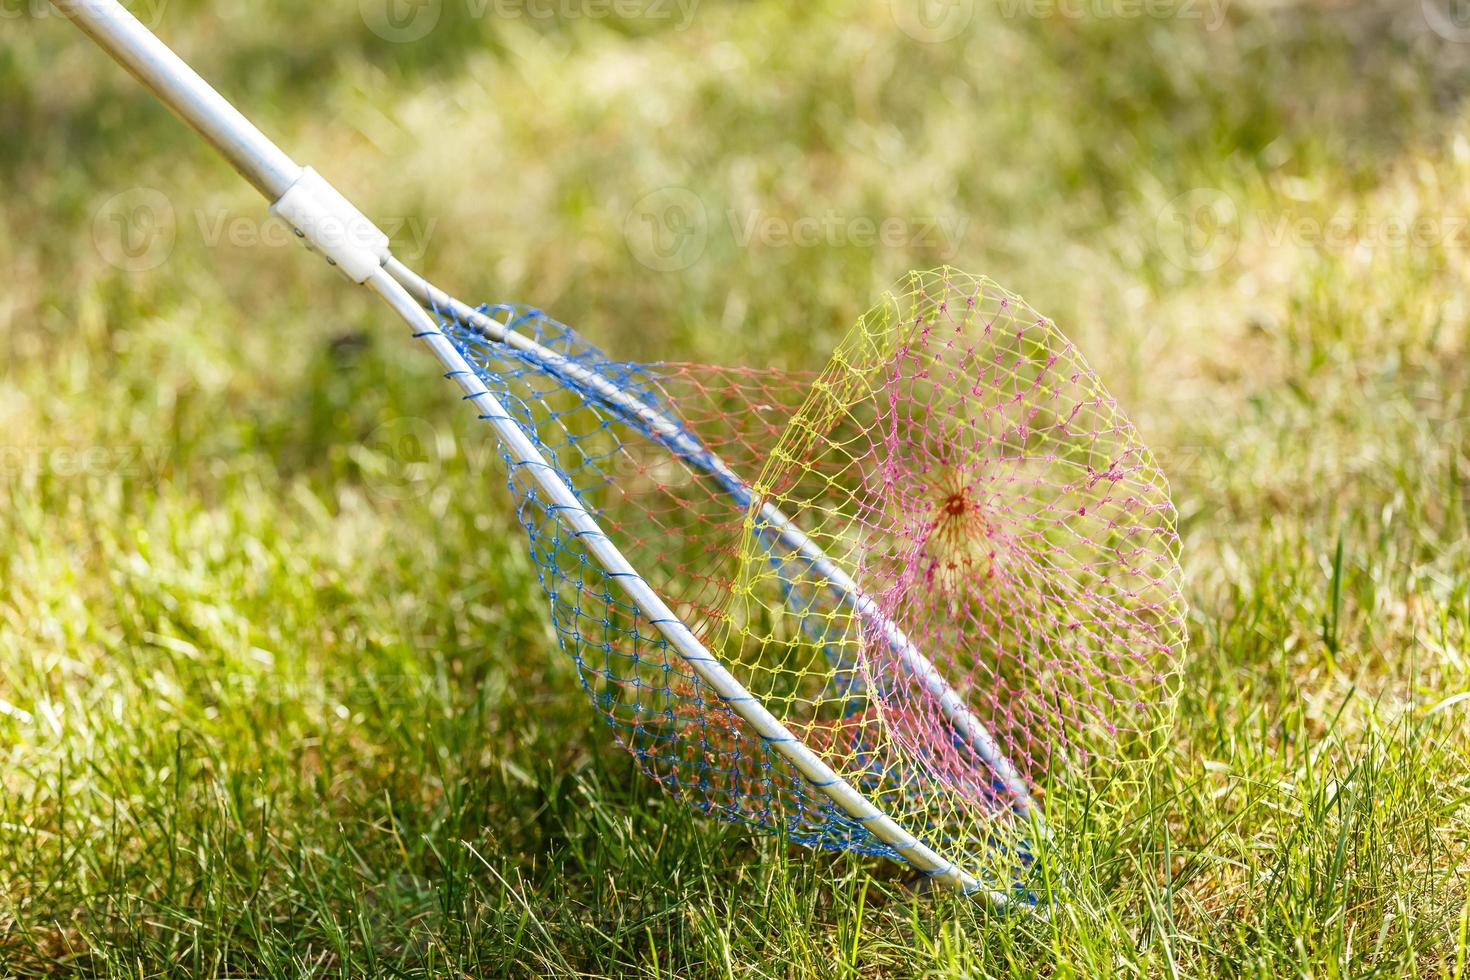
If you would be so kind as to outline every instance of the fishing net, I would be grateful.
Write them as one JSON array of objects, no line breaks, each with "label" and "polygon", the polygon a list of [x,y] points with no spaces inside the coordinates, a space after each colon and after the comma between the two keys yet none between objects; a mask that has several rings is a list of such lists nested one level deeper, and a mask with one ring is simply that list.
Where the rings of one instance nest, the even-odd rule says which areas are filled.
[{"label": "fishing net", "polygon": [[[1165,723],[1184,629],[1173,512],[1166,483],[1133,429],[1068,340],[1047,320],[990,281],[943,269],[908,275],[857,323],[820,374],[615,361],[536,309],[486,308],[540,348],[518,353],[449,317],[442,327],[640,574],[706,646],[793,735],[920,840],[988,883],[1014,886],[1031,862],[1036,787],[1086,781],[1132,753]],[[528,473],[508,456],[510,483],[559,637],[594,705],[647,774],[707,815],[783,831],[798,843],[903,858],[833,803],[706,686],[596,560]]]}]

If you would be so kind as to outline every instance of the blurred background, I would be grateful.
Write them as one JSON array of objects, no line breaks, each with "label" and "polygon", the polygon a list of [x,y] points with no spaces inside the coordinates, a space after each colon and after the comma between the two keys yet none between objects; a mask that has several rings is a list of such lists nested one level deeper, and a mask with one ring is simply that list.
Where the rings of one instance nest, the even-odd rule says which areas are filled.
[{"label": "blurred background", "polygon": [[[536,304],[620,357],[813,368],[882,289],[907,270],[948,264],[991,276],[1058,321],[1125,406],[1175,486],[1194,618],[1180,731],[1155,806],[1103,819],[1092,902],[1108,912],[1061,937],[1017,939],[1028,927],[973,918],[919,923],[880,866],[793,851],[674,811],[595,727],[568,661],[556,648],[490,442],[398,323],[298,247],[247,184],[41,0],[2,0],[0,46],[0,364],[0,967],[367,973],[381,968],[548,972],[821,970],[836,960],[865,976],[1022,963],[1055,971],[1317,973],[1355,960],[1385,970],[1463,970],[1469,762],[1466,625],[1470,621],[1466,278],[1470,268],[1470,8],[1458,0],[903,0],[865,4],[634,0],[137,0],[129,7],[293,155],[317,168],[393,235],[398,256],[468,300]],[[855,943],[870,873],[884,895]]]}]

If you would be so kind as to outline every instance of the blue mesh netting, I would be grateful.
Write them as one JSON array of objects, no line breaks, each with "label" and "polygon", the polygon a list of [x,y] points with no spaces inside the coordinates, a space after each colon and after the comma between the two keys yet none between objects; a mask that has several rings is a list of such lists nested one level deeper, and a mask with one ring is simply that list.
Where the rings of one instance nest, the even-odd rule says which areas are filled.
[{"label": "blue mesh netting", "polygon": [[[729,465],[759,468],[758,452],[797,407],[801,391],[772,385],[774,375],[612,360],[568,328],[533,307],[497,306],[480,309],[569,363],[599,376],[680,426],[678,437],[657,434],[555,361],[510,349],[450,317],[440,317],[443,331],[642,576],[706,644],[717,631],[738,555],[750,495],[705,464],[715,450]],[[527,472],[507,458],[509,485],[560,643],[575,663],[583,686],[598,711],[647,774],[709,816],[784,832],[799,843],[897,858],[898,854],[813,787],[706,687],[594,559]],[[794,608],[831,607],[831,597],[794,568],[783,587]],[[803,629],[816,642],[831,628],[826,619],[802,616]],[[833,644],[820,644],[832,657],[851,659]],[[861,686],[848,667],[846,684]],[[685,417],[698,415],[697,435]]]}]

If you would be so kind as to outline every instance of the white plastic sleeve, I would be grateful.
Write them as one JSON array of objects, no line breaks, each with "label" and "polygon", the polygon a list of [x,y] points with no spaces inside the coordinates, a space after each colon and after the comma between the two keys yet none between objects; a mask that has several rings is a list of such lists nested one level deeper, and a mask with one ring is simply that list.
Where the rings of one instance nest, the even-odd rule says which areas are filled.
[{"label": "white plastic sleeve", "polygon": [[363,284],[390,256],[389,237],[328,182],[310,167],[305,167],[297,179],[269,210],[290,225],[312,250],[320,252],[350,280]]}]

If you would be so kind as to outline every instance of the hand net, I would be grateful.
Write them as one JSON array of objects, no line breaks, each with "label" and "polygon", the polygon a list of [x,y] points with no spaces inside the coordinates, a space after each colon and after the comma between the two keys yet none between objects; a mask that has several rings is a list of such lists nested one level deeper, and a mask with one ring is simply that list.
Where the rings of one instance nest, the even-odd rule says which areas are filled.
[{"label": "hand net", "polygon": [[[861,319],[820,374],[613,361],[535,309],[493,307],[510,328],[537,341],[542,349],[520,354],[451,319],[442,327],[632,564],[697,636],[796,737],[918,838],[983,880],[1003,886],[1018,881],[1030,861],[1027,789],[1103,775],[1168,720],[1170,684],[1184,633],[1173,507],[1154,460],[1081,357],[1051,323],[990,281],[946,269],[908,275]],[[648,774],[707,815],[783,831],[799,843],[902,858],[813,786],[704,685],[594,559],[527,474],[509,460],[510,482],[558,634],[595,706]]]}]

